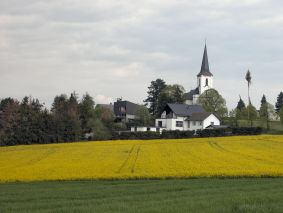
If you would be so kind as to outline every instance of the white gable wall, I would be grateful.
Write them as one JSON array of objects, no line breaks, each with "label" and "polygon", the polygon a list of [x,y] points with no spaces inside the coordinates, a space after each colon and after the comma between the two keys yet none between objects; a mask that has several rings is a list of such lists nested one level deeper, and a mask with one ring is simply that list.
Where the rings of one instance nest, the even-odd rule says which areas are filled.
[{"label": "white gable wall", "polygon": [[220,120],[213,114],[212,114],[206,118],[203,122],[203,129],[212,124],[213,121],[213,125],[220,125]]}]

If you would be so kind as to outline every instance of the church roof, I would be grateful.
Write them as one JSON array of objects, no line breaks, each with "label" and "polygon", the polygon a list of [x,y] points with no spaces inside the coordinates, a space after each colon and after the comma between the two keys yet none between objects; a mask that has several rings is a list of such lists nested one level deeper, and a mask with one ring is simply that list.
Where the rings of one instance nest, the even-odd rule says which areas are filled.
[{"label": "church roof", "polygon": [[201,69],[199,74],[197,75],[198,77],[202,75],[205,76],[212,76],[214,75],[210,72],[209,67],[208,59],[207,50],[206,43],[205,46],[203,56]]},{"label": "church roof", "polygon": [[199,88],[197,87],[198,88],[194,89],[187,93],[185,93],[185,99],[188,100],[193,100],[193,96],[197,94],[199,94]]}]

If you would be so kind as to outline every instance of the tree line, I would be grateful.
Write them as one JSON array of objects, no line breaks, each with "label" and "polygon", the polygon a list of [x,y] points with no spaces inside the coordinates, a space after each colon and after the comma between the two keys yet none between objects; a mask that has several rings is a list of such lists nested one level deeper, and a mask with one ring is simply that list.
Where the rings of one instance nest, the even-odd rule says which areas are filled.
[{"label": "tree line", "polygon": [[[265,123],[268,130],[270,127],[270,120],[281,120],[283,125],[283,92],[279,92],[275,106],[269,103],[265,95],[263,95],[260,103],[260,108],[258,111],[252,103],[250,96],[251,78],[252,80],[250,71],[248,71],[245,77],[248,87],[248,102],[247,106],[240,96],[240,98],[236,107],[229,112],[225,100],[217,90],[213,89],[209,89],[204,92],[200,95],[198,100],[198,104],[202,105],[205,111],[214,113],[215,115],[219,117],[222,122],[231,126],[239,126],[239,122],[242,120],[245,120],[249,122],[250,126],[254,126],[254,121],[261,121]],[[171,85],[167,85],[165,81],[161,79],[157,79],[151,82],[147,92],[148,96],[144,101],[150,113],[154,118],[158,118],[162,113],[164,108],[167,103],[185,103],[186,98],[185,95],[185,91],[183,86],[177,84]]]},{"label": "tree line", "polygon": [[[69,95],[62,94],[55,97],[49,111],[38,99],[30,97],[25,97],[20,101],[10,97],[0,100],[0,145],[32,144],[37,143],[50,143],[67,142],[85,140],[103,140],[112,139],[118,132],[129,130],[129,126],[150,126],[154,125],[154,119],[160,117],[167,103],[185,103],[186,100],[184,87],[177,84],[170,85],[161,79],[156,79],[150,83],[147,93],[147,97],[144,102],[136,111],[136,118],[129,123],[117,122],[113,111],[109,108],[96,105],[92,97],[87,93],[79,100],[78,95],[74,92]],[[261,100],[261,105],[259,111],[251,104],[250,97],[247,106],[240,96],[240,98],[236,107],[228,113],[225,100],[216,89],[209,89],[200,95],[199,102],[207,112],[211,112],[218,116],[222,122],[232,126],[239,126],[241,120],[249,121],[252,127],[255,120],[259,120],[266,123],[266,128],[270,129],[270,120],[279,117],[283,124],[283,91],[278,95],[275,107],[268,102],[264,94]],[[251,77],[249,73],[246,77],[250,88]]]},{"label": "tree line", "polygon": [[87,134],[96,139],[111,139],[111,132],[127,129],[123,123],[115,123],[114,114],[112,110],[104,107],[95,107],[95,103],[92,97],[88,94],[85,94],[80,101],[77,94],[74,91],[69,97],[64,94],[55,97],[50,110],[47,110],[39,100],[31,97],[24,97],[21,101],[11,98],[5,98],[0,101],[0,145],[32,144],[37,143],[52,143],[78,141],[84,139]]}]

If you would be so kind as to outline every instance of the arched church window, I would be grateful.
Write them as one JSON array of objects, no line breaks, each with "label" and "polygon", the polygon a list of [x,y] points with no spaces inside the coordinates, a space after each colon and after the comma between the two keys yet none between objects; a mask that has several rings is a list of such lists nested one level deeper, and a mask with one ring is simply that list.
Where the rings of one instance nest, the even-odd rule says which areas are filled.
[{"label": "arched church window", "polygon": [[206,83],[205,86],[208,86],[208,79],[206,79]]}]

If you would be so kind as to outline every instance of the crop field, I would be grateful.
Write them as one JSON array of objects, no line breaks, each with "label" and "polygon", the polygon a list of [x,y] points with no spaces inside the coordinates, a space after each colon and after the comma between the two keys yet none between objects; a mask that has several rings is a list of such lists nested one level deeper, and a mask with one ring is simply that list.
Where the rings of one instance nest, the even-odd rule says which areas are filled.
[{"label": "crop field", "polygon": [[245,176],[249,177],[270,176],[274,177],[283,176],[283,136],[260,135],[262,136],[247,136],[193,139],[167,140],[152,140],[144,141],[140,140],[118,141],[90,142],[67,143],[63,144],[31,145],[8,147],[0,147],[0,182],[27,181],[58,180],[110,179],[184,178],[191,177],[241,177]]},{"label": "crop field", "polygon": [[0,184],[0,213],[7,213],[15,212],[28,213],[34,212],[39,213],[76,213],[80,212],[111,213],[182,213],[186,212],[201,213],[283,213],[283,178],[244,178],[230,179],[208,178],[198,179],[158,180],[132,180],[110,181],[52,181],[21,183],[5,183]]}]

